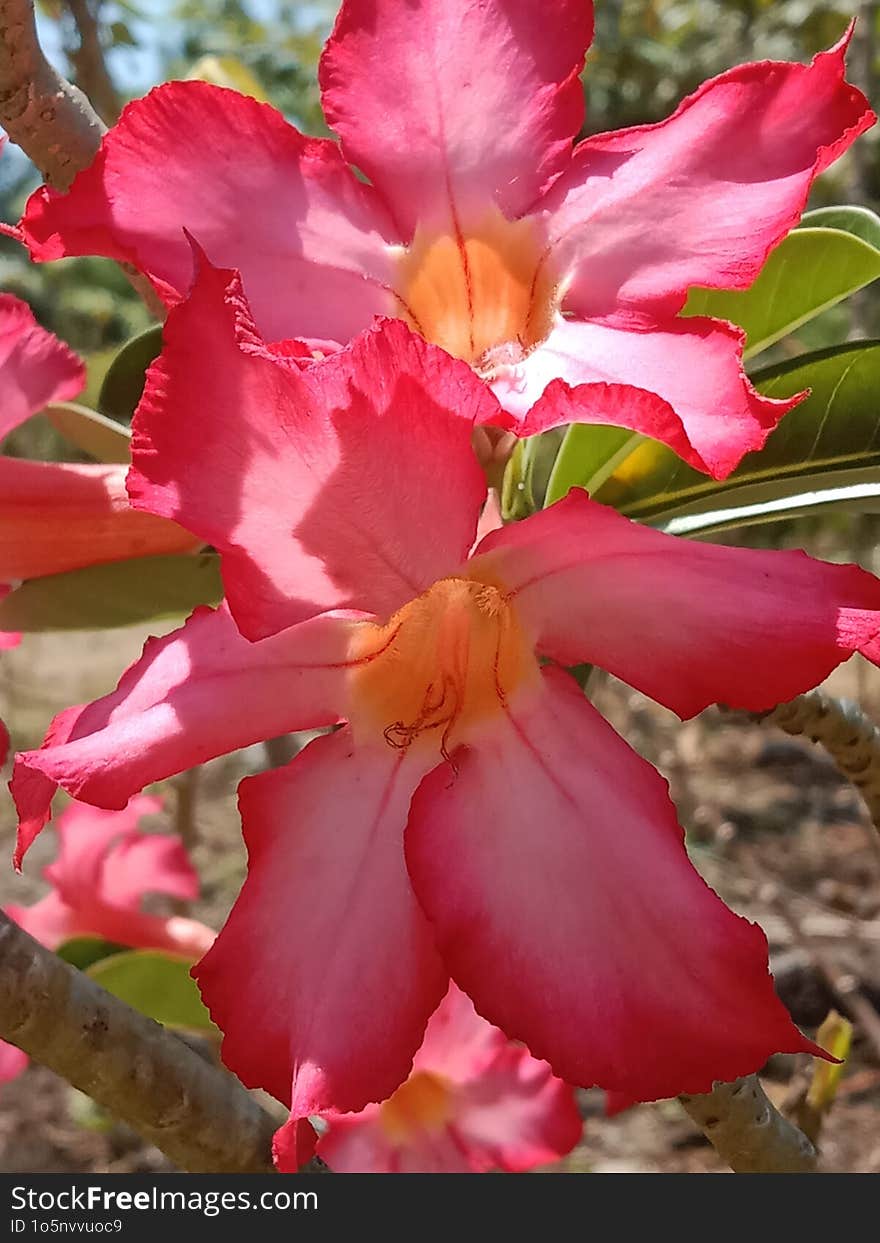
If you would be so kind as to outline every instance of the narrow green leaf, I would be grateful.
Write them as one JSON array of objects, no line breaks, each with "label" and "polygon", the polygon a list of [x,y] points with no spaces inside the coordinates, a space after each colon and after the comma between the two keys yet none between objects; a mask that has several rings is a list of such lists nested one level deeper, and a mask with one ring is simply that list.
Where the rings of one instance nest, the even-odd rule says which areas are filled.
[{"label": "narrow green leaf", "polygon": [[828,227],[793,230],[770,255],[756,280],[748,289],[735,291],[692,289],[683,313],[688,316],[705,315],[732,321],[745,329],[747,334],[744,358],[752,357],[880,276],[880,250],[856,234]]},{"label": "narrow green leaf", "polygon": [[[874,489],[880,482],[880,342],[868,341],[834,347],[766,369],[754,377],[760,391],[771,397],[787,397],[810,388],[810,396],[784,418],[763,449],[749,454],[726,481],[715,481],[685,465],[672,451],[653,441],[644,441],[612,474],[596,498],[642,521],[667,524],[680,518],[674,529],[680,534],[740,525],[732,511],[743,507],[743,521],[771,520],[823,506],[866,508],[873,504]],[[701,514],[707,516],[707,527],[697,521]]]},{"label": "narrow green leaf", "polygon": [[65,961],[82,970],[89,968],[101,960],[126,949],[126,947],[96,936],[83,935],[70,938],[61,944],[56,951],[57,955]]},{"label": "narrow green leaf", "polygon": [[192,964],[188,960],[157,951],[130,950],[103,959],[87,969],[87,974],[110,993],[142,1013],[168,1026],[192,1030],[216,1031],[209,1014],[202,1002],[196,984],[189,974]]},{"label": "narrow green leaf", "polygon": [[579,486],[594,494],[644,438],[628,429],[586,424],[574,424],[568,427],[549,477],[543,502],[546,507],[564,497],[572,487]]},{"label": "narrow green leaf", "polygon": [[190,556],[179,554],[130,559],[30,580],[0,601],[0,630],[32,632],[40,631],[113,628],[163,617],[186,615],[200,604],[217,604],[223,595],[218,556],[209,552]]},{"label": "narrow green leaf", "polygon": [[108,368],[101,387],[98,399],[99,410],[106,416],[129,423],[143,392],[146,370],[162,350],[162,326],[157,324],[149,327],[125,343]]},{"label": "narrow green leaf", "polygon": [[83,406],[70,402],[52,403],[43,410],[50,424],[67,440],[99,462],[106,463],[127,463],[130,459],[130,430],[119,423]]},{"label": "narrow green leaf", "polygon": [[548,483],[560,445],[566,433],[566,428],[557,428],[545,433],[518,441],[505,471],[502,488],[501,501],[502,515],[506,521],[524,518],[541,508]]},{"label": "narrow green leaf", "polygon": [[766,487],[760,490],[746,487],[725,493],[723,506],[713,510],[697,505],[691,513],[685,510],[660,525],[667,534],[694,538],[716,535],[721,532],[777,521],[810,516],[823,510],[880,513],[880,482],[850,484],[805,491],[792,487],[792,481],[782,481],[779,496],[766,499]]}]

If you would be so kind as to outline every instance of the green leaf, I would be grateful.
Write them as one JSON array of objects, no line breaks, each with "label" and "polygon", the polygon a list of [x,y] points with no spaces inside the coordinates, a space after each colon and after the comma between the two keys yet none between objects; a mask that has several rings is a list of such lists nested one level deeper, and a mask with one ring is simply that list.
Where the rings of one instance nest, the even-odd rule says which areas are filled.
[{"label": "green leaf", "polygon": [[573,486],[581,486],[594,495],[616,469],[634,450],[644,438],[628,429],[585,424],[573,424],[567,430],[549,477],[543,503],[546,507],[564,497]]},{"label": "green leaf", "polygon": [[880,217],[866,207],[841,205],[821,208],[805,213],[800,222],[798,228],[828,228],[844,231],[860,238],[876,249],[880,250]]},{"label": "green leaf", "polygon": [[566,433],[566,429],[559,428],[540,435],[518,440],[505,471],[502,487],[501,506],[502,516],[508,521],[527,517],[541,507],[559,447]]},{"label": "green leaf", "polygon": [[84,936],[71,937],[60,945],[56,951],[57,955],[65,961],[82,970],[89,968],[99,961],[126,949],[126,947],[96,936]]},{"label": "green leaf", "polygon": [[223,595],[218,556],[210,552],[193,555],[176,554],[138,558],[104,564],[27,581],[0,601],[0,630],[32,632],[41,631],[109,628],[187,614],[200,604],[217,604]]},{"label": "green leaf", "polygon": [[727,481],[715,481],[685,465],[672,451],[654,441],[643,441],[614,472],[595,497],[642,521],[663,525],[679,534],[695,534],[810,512],[818,506],[873,508],[880,484],[880,341],[840,345],[769,368],[753,377],[760,391],[771,397],[787,397],[809,388],[810,396],[783,419],[762,450],[748,454]]},{"label": "green leaf", "polygon": [[130,950],[105,958],[88,968],[86,973],[106,990],[138,1011],[168,1026],[193,1030],[216,1030],[200,997],[198,989],[190,974],[192,963],[185,959],[157,951]]},{"label": "green leaf", "polygon": [[125,343],[108,368],[99,392],[98,403],[101,412],[112,419],[130,422],[143,392],[146,370],[162,350],[162,325],[152,325]]},{"label": "green leaf", "polygon": [[200,80],[218,86],[235,90],[260,102],[270,102],[269,97],[260,81],[249,67],[235,56],[206,54],[195,62],[187,75],[188,79]]},{"label": "green leaf", "polygon": [[880,277],[880,249],[853,233],[827,227],[797,228],[772,252],[754,283],[748,289],[735,291],[692,289],[684,311],[684,315],[706,315],[728,320],[743,327],[747,334],[744,358],[752,357],[855,292]]},{"label": "green leaf", "polygon": [[130,433],[128,428],[86,407],[70,402],[51,403],[43,412],[55,430],[72,444],[98,461],[104,463],[127,463],[130,459]]}]

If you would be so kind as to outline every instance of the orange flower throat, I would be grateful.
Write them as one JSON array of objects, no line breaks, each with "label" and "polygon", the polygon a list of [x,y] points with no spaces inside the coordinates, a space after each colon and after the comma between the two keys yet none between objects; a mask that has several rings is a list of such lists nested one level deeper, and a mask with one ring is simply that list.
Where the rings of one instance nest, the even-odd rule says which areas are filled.
[{"label": "orange flower throat", "polygon": [[417,1071],[397,1089],[393,1095],[380,1106],[379,1117],[382,1128],[391,1141],[401,1143],[408,1141],[419,1131],[433,1132],[442,1129],[454,1114],[454,1105],[451,1087],[441,1076],[425,1071]]},{"label": "orange flower throat", "polygon": [[351,673],[351,723],[355,732],[381,733],[390,746],[403,749],[423,739],[438,746],[446,759],[467,733],[488,718],[504,711],[509,695],[538,675],[537,661],[507,595],[496,585],[464,578],[446,578],[400,609],[384,626],[367,623],[358,632],[352,656],[358,663]]},{"label": "orange flower throat", "polygon": [[406,322],[426,339],[471,364],[480,373],[489,377],[500,367],[517,362],[546,337],[550,329],[556,298],[555,284],[542,261],[542,248],[535,224],[531,220],[509,221],[496,212],[479,228],[464,236],[417,233],[400,262],[399,296]]}]

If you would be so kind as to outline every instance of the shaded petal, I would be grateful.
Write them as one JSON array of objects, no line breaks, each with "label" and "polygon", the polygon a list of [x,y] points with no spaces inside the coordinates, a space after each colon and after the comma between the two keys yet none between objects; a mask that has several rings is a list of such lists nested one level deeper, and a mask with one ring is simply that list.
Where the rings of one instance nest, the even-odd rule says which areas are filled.
[{"label": "shaded petal", "polygon": [[482,1015],[548,1062],[558,1076],[578,1086],[598,1085],[645,1099],[708,1091],[714,1079],[729,1080],[758,1069],[772,1052],[817,1051],[796,1029],[774,991],[767,967],[767,942],[760,929],[730,912],[690,865],[664,780],[620,739],[566,674],[554,669],[544,673],[544,692],[522,700],[475,748],[462,748],[456,755],[457,777],[450,782],[448,768],[427,775],[414,796],[406,837],[407,863],[418,897],[433,924],[445,963]]},{"label": "shaded petal", "polygon": [[10,739],[8,730],[1,718],[0,721],[0,767],[5,764],[9,749]]},{"label": "shaded petal", "polygon": [[15,1046],[4,1041],[0,1041],[0,1083],[8,1082],[18,1077],[27,1067],[29,1063],[28,1055]]},{"label": "shaded petal", "polygon": [[195,549],[199,542],[174,523],[133,509],[125,491],[126,466],[38,462],[0,456],[0,580],[33,578],[115,560]]},{"label": "shaded petal", "polygon": [[0,440],[31,416],[51,402],[71,399],[79,393],[85,384],[85,365],[65,344],[38,324],[29,306],[10,294],[0,294]]},{"label": "shaded petal", "polygon": [[308,370],[273,354],[255,338],[235,277],[203,264],[192,297],[168,316],[165,351],[149,373],[146,391],[135,420],[129,492],[136,506],[176,519],[221,550],[228,603],[245,636],[259,639],[327,609],[354,608],[387,615],[457,566],[471,545],[487,485],[469,444],[474,417],[498,405],[469,367],[427,344],[398,321],[388,321],[357,338],[352,345]]},{"label": "shaded petal", "polygon": [[346,157],[366,173],[384,196],[408,241],[417,224],[450,232],[486,217],[496,204],[509,216],[517,216],[530,206],[549,179],[564,167],[583,119],[583,91],[578,77],[592,33],[592,4],[584,0],[558,0],[550,7],[527,0],[417,0],[402,5],[398,0],[345,0],[322,58],[319,75],[326,118],[340,136]]},{"label": "shaded petal", "polygon": [[[727,477],[748,451],[760,448],[784,414],[801,400],[800,396],[783,400],[766,398],[755,391],[742,369],[743,331],[722,321],[699,317],[661,322],[649,329],[630,329],[591,322],[561,320],[549,336],[512,374],[499,378],[492,387],[502,404],[523,420],[527,435],[569,422],[608,422],[631,427],[666,443],[692,465],[719,478]],[[691,451],[683,444],[678,422],[670,420],[664,429],[663,415],[642,398],[626,423],[610,416],[595,420],[596,382],[637,386],[663,398],[683,426]],[[576,387],[570,390],[560,385],[544,392],[551,381],[558,378]],[[622,399],[613,411],[627,409]]]},{"label": "shaded petal", "polygon": [[771,249],[797,224],[815,178],[876,120],[863,94],[844,81],[844,59],[849,33],[833,48],[816,56],[810,65],[766,62],[739,66],[705,83],[664,122],[587,138],[577,149],[571,165],[553,185],[541,207],[548,217],[552,261],[575,274],[566,295],[566,308],[584,317],[612,317],[616,323],[646,312],[666,318],[683,307],[690,285],[744,289],[754,280]]},{"label": "shaded petal", "polygon": [[42,749],[18,755],[11,785],[20,818],[17,864],[45,822],[58,784],[74,797],[107,809],[120,809],[144,786],[256,742],[285,733],[335,723],[345,702],[348,652],[353,622],[341,617],[324,616],[259,643],[248,642],[240,634],[224,605],[215,611],[205,607],[197,610],[182,628],[163,638],[147,640],[142,657],[124,674],[116,691],[87,706],[68,710],[54,720]]},{"label": "shaded petal", "polygon": [[554,1077],[548,1065],[531,1057],[527,1050],[507,1043],[490,1066],[461,1089],[454,1130],[475,1171],[497,1169],[509,1172],[523,1172],[557,1160],[571,1150],[581,1138],[583,1125],[571,1087]]},{"label": "shaded petal", "polygon": [[118,123],[105,135],[97,157],[64,194],[44,187],[30,197],[20,226],[22,239],[38,261],[70,255],[102,255],[133,264],[152,278],[166,301],[173,302],[186,293],[193,275],[192,254],[183,229],[197,237],[215,263],[240,269],[261,330],[270,339],[303,335],[344,341],[394,305],[386,286],[391,277],[393,227],[377,195],[353,176],[333,142],[302,137],[275,109],[236,92],[190,80],[162,85],[126,107]]},{"label": "shaded petal", "polygon": [[447,988],[448,976],[434,947],[430,930],[412,892],[404,864],[402,835],[412,791],[432,757],[396,752],[383,744],[355,749],[348,729],[315,740],[288,767],[245,780],[240,787],[240,807],[249,856],[248,879],[214,947],[194,972],[213,1018],[224,1033],[223,1060],[249,1087],[262,1087],[291,1105],[291,1122],[330,1109],[350,1111],[390,1095],[408,1075],[428,1019]]},{"label": "shaded petal", "polygon": [[824,564],[799,551],[765,551],[713,545],[663,534],[627,519],[575,489],[559,503],[484,540],[471,564],[472,572],[496,574],[513,594],[517,615],[534,631],[539,650],[566,665],[595,662],[685,718],[714,703],[755,711],[769,708],[817,685],[856,649],[875,660],[874,641],[880,630],[880,580],[856,566]]}]

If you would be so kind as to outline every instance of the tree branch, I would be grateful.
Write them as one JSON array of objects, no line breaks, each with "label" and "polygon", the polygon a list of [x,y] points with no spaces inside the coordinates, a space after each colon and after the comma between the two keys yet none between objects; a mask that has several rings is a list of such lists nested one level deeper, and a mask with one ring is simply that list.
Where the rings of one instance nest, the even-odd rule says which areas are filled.
[{"label": "tree branch", "polygon": [[[749,714],[752,718],[774,725],[792,736],[804,736],[824,747],[844,776],[854,784],[861,794],[870,814],[875,829],[880,833],[880,730],[854,702],[835,699],[820,690],[815,690],[764,713]],[[877,851],[878,839],[872,833],[872,846]]]},{"label": "tree branch", "polygon": [[[99,147],[105,127],[84,94],[59,74],[46,59],[38,40],[32,0],[0,0],[0,124],[35,164],[49,186],[62,191],[68,189],[76,173],[90,165]],[[126,264],[119,264],[149,309],[160,319],[164,318],[164,308],[148,280]]]},{"label": "tree branch", "polygon": [[173,1034],[104,991],[88,977],[42,947],[4,915],[0,914],[0,1036],[16,1045],[74,1085],[131,1126],[185,1171],[201,1173],[272,1173],[271,1141],[277,1124],[233,1076],[203,1059]]},{"label": "tree branch", "polygon": [[769,1100],[755,1074],[729,1083],[717,1083],[709,1094],[695,1096],[680,1096],[680,1101],[684,1109],[705,1134],[722,1159],[737,1173],[816,1173],[817,1154],[814,1146],[802,1132],[780,1114]]},{"label": "tree branch", "polygon": [[64,79],[47,61],[38,40],[32,0],[4,0],[0,9],[0,121],[12,140],[26,152],[51,186],[66,190],[78,171],[90,164],[99,146],[105,127],[82,92]]}]

